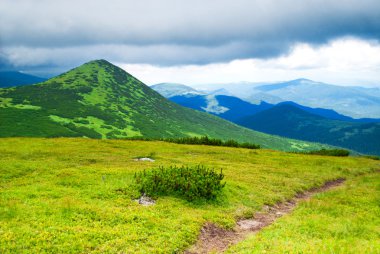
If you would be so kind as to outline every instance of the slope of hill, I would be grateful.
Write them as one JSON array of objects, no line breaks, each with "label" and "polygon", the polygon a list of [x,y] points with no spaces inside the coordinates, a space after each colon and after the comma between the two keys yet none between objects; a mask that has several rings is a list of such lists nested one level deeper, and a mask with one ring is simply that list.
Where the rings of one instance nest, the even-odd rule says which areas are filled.
[{"label": "slope of hill", "polygon": [[121,138],[138,136],[155,138],[160,137],[173,137],[205,135],[212,137],[224,139],[231,139],[259,144],[264,147],[285,150],[312,150],[319,149],[324,146],[318,144],[286,139],[257,132],[244,128],[209,114],[182,107],[166,99],[150,88],[123,70],[104,60],[90,62],[40,84],[0,90],[0,136],[31,136],[46,137],[69,136],[82,136],[96,138]]},{"label": "slope of hill", "polygon": [[16,71],[3,71],[1,72],[0,73],[0,88],[5,88],[9,87],[25,85],[34,84],[45,81],[46,79],[27,74]]},{"label": "slope of hill", "polygon": [[319,142],[344,147],[364,153],[375,154],[380,154],[380,123],[358,123],[334,120],[329,119],[309,113],[295,106],[287,104],[280,104],[270,109],[242,119],[237,122],[242,125],[249,128],[267,133],[293,138],[298,139]]},{"label": "slope of hill", "polygon": [[298,80],[255,87],[252,91],[250,96],[254,97],[254,101],[257,101],[257,94],[268,97],[276,97],[280,98],[284,101],[292,101],[305,106],[312,107],[327,108],[332,109],[341,114],[356,118],[380,118],[380,89],[374,88],[351,87],[337,86],[313,81],[305,79],[298,79]]}]

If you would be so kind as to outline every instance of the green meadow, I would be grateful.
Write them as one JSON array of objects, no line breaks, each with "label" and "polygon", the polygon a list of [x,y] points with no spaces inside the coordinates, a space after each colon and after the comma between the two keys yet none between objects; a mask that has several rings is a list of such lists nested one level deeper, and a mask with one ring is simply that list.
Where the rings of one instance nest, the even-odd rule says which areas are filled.
[{"label": "green meadow", "polygon": [[[232,248],[231,252],[251,253],[252,248],[259,253],[309,253],[340,253],[357,243],[356,251],[367,250],[374,253],[379,249],[379,174],[374,172],[380,168],[379,161],[357,157],[337,157],[288,153],[263,149],[252,149],[176,144],[158,141],[106,140],[79,138],[1,138],[0,143],[0,253],[181,253],[195,243],[204,222],[211,222],[225,228],[232,228],[238,218],[250,217],[264,206],[288,199],[305,190],[322,185],[326,181],[343,177],[347,179],[346,185],[316,196],[312,201],[303,203],[295,211],[261,232]],[[198,200],[190,202],[183,198],[174,196],[159,196],[153,206],[142,206],[135,201],[140,195],[134,181],[134,174],[146,169],[175,165],[180,166],[204,165],[218,170],[222,168],[226,185],[215,200]],[[152,156],[156,162],[134,161],[135,157]]]},{"label": "green meadow", "polygon": [[365,254],[370,253],[380,253],[380,181],[379,172],[371,174],[351,178],[342,186],[324,193],[320,193],[310,200],[302,203],[294,212],[283,217],[266,229],[231,248],[227,253],[348,253],[356,254],[361,253]]}]

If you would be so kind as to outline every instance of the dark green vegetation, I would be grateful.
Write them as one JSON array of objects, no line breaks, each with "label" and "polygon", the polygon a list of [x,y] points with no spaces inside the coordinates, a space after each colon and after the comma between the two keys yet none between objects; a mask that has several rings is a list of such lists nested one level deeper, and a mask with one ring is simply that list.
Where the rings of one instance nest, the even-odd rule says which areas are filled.
[{"label": "dark green vegetation", "polygon": [[365,155],[362,157],[375,160],[380,160],[380,156],[372,155]]},{"label": "dark green vegetation", "polygon": [[27,74],[15,71],[3,71],[1,72],[0,73],[0,88],[4,88],[8,87],[26,85],[33,84],[45,81],[46,79]]},{"label": "dark green vegetation", "polygon": [[[127,140],[151,141],[161,141],[180,144],[199,145],[220,146],[253,149],[259,149],[260,145],[250,143],[246,142],[238,142],[234,140],[226,140],[211,138],[207,136],[203,136],[199,137],[194,137],[172,138],[161,138],[157,139],[153,138],[138,137],[124,138]],[[308,153],[306,152],[299,152],[302,153]],[[309,151],[307,152],[311,152],[313,151]]]},{"label": "dark green vegetation", "polygon": [[227,253],[298,253],[323,254],[327,253],[356,254],[373,254],[380,253],[380,234],[379,230],[380,220],[380,208],[379,204],[380,190],[380,178],[379,173],[373,173],[368,175],[360,176],[350,179],[342,186],[324,193],[319,194],[310,200],[299,205],[294,212],[281,218],[274,224],[230,249]]},{"label": "dark green vegetation", "polygon": [[171,138],[197,136],[207,136],[224,140],[232,139],[241,142],[250,142],[259,144],[263,147],[291,151],[302,151],[319,149],[327,147],[319,144],[298,141],[269,135],[246,129],[211,115],[179,106],[169,101],[147,86],[126,72],[104,60],[90,62],[40,84],[4,89],[0,89],[0,137],[18,136],[37,137],[77,137],[106,138],[110,139],[132,137],[157,138]]},{"label": "dark green vegetation", "polygon": [[340,149],[322,149],[320,150],[305,152],[306,154],[317,155],[334,156],[340,157],[344,157],[349,156],[350,152],[348,150]]},{"label": "dark green vegetation", "polygon": [[[181,253],[195,242],[204,223],[211,222],[223,227],[232,228],[238,218],[249,217],[264,206],[287,200],[305,190],[322,185],[327,181],[339,178],[354,179],[360,175],[367,174],[379,168],[379,161],[358,157],[335,157],[287,153],[262,149],[255,150],[212,146],[182,145],[164,142],[86,139],[82,138],[1,138],[0,146],[0,254],[17,253]],[[367,182],[358,189],[354,180],[346,197],[336,198],[338,204],[327,217],[323,215],[324,209],[319,200],[314,203],[317,209],[309,209],[322,214],[318,221],[306,220],[300,214],[294,222],[302,223],[300,227],[288,227],[283,239],[273,232],[273,243],[291,247],[287,242],[301,244],[310,237],[324,235],[337,225],[341,225],[335,233],[335,239],[355,246],[359,242],[364,251],[378,242],[378,217],[379,178],[377,174],[374,183]],[[200,202],[189,202],[185,199],[172,196],[159,196],[153,206],[141,206],[134,199],[140,195],[135,185],[134,174],[161,165],[165,167],[186,165],[192,168],[200,164],[208,168],[223,169],[225,186],[215,200]],[[310,241],[309,252],[317,245],[334,244],[334,238]],[[133,161],[136,156],[155,154],[155,162]],[[355,205],[352,209],[340,209],[349,205]],[[284,222],[280,228],[285,228],[288,224]],[[330,202],[327,195],[324,202]],[[366,234],[367,240],[361,241]]]},{"label": "dark green vegetation", "polygon": [[319,142],[350,149],[363,153],[380,155],[380,123],[360,123],[332,120],[311,114],[291,105],[283,105],[278,105],[270,109],[242,119],[238,123],[244,126],[258,131],[298,139],[310,141]]},{"label": "dark green vegetation", "polygon": [[234,140],[230,140],[224,141],[220,139],[216,139],[207,137],[208,136],[205,136],[201,137],[194,137],[174,138],[170,138],[162,139],[162,142],[163,141],[180,144],[190,144],[203,145],[220,146],[231,147],[242,148],[255,149],[259,149],[260,145],[244,142],[245,143],[240,143]]},{"label": "dark green vegetation", "polygon": [[222,170],[218,174],[214,169],[209,169],[201,165],[198,165],[194,167],[183,166],[179,167],[175,166],[170,166],[166,168],[162,166],[155,169],[145,170],[136,174],[135,179],[141,194],[145,194],[149,196],[168,195],[182,196],[190,201],[203,198],[208,199],[215,199],[217,195],[225,185],[222,181],[224,177]]}]

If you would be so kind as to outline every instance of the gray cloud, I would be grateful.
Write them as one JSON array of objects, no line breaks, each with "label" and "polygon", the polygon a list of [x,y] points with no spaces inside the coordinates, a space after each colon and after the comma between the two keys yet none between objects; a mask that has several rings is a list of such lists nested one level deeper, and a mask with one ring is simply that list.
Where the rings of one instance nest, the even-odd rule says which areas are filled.
[{"label": "gray cloud", "polygon": [[35,1],[29,0],[3,0],[0,9],[0,42],[1,52],[0,57],[16,66],[61,65],[74,65],[91,59],[100,58],[131,63],[147,63],[163,65],[198,64],[226,61],[238,58],[265,58],[277,56],[286,53],[295,42],[305,42],[320,45],[340,36],[354,36],[371,39],[380,40],[380,2],[376,0],[343,0],[339,1],[317,0],[195,0],[191,1],[171,0],[158,1],[154,0],[131,1],[125,0],[88,0],[80,1],[68,0],[64,1],[46,0]]}]

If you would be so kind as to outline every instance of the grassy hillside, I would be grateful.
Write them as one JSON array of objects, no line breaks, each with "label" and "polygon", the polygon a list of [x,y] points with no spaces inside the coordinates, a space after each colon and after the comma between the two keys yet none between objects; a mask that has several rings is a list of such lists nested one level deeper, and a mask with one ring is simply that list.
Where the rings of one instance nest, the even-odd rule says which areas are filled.
[{"label": "grassy hillside", "polygon": [[140,136],[153,138],[162,137],[207,136],[224,139],[231,139],[259,144],[263,147],[284,150],[316,150],[323,147],[318,144],[304,142],[277,137],[249,130],[208,114],[182,107],[169,101],[147,86],[126,72],[104,60],[90,62],[40,84],[6,89],[0,89],[0,137],[18,136],[39,137],[76,137],[105,138],[120,138]]},{"label": "grassy hillside", "polygon": [[294,212],[278,220],[278,222],[265,229],[260,233],[251,237],[231,249],[226,253],[331,253],[349,253],[356,254],[361,253],[365,254],[374,253],[380,253],[380,236],[379,238],[380,212],[379,202],[380,192],[379,183],[380,177],[378,172],[370,175],[362,176],[350,180],[343,186],[337,189],[319,195],[310,201],[302,203]]},{"label": "grassy hillside", "polygon": [[[357,175],[370,172],[379,167],[378,161],[351,157],[343,158],[303,155],[271,151],[263,149],[257,150],[204,146],[183,145],[161,142],[105,140],[74,138],[44,139],[38,138],[2,138],[0,144],[0,253],[166,253],[181,252],[195,242],[200,229],[207,220],[225,227],[233,227],[236,218],[250,216],[264,205],[287,199],[306,189],[319,185],[328,180],[344,177],[351,179]],[[201,201],[192,203],[180,198],[168,196],[159,198],[154,206],[144,207],[133,200],[139,195],[133,184],[133,173],[161,165],[199,165],[224,169],[226,185],[218,199],[209,203]],[[135,157],[150,155],[155,157],[155,162],[133,161]],[[357,239],[354,234],[347,239]],[[366,192],[357,192],[356,196]]]},{"label": "grassy hillside", "polygon": [[333,120],[312,114],[305,111],[292,105],[282,104],[248,117],[246,117],[237,122],[243,126],[267,133],[292,138],[329,144],[346,148],[369,154],[376,154],[380,155],[380,123],[359,123]]}]

